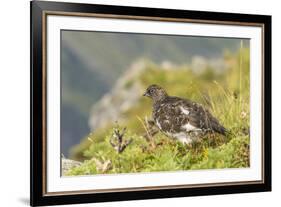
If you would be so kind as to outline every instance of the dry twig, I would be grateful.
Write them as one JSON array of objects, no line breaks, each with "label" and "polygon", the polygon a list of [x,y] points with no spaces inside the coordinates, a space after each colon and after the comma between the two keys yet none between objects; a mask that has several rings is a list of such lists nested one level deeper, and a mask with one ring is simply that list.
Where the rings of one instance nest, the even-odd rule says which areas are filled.
[{"label": "dry twig", "polygon": [[126,127],[121,130],[120,130],[118,126],[115,128],[114,128],[112,137],[111,138],[109,141],[111,145],[118,153],[122,153],[126,148],[130,143],[131,145],[132,139],[130,139],[124,140],[124,136],[126,132]]},{"label": "dry twig", "polygon": [[98,159],[94,157],[91,159],[95,162],[97,171],[102,172],[100,173],[104,173],[106,172],[112,168],[112,164],[110,160],[106,160],[102,159],[102,161],[98,160]]}]

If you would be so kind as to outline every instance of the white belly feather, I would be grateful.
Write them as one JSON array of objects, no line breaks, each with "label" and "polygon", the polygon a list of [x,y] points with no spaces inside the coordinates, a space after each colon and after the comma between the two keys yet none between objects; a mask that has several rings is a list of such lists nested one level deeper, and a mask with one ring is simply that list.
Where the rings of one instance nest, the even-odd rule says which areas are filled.
[{"label": "white belly feather", "polygon": [[194,126],[189,123],[188,123],[184,125],[183,124],[182,129],[186,130],[186,132],[195,131],[202,130]]},{"label": "white belly feather", "polygon": [[180,142],[184,144],[188,144],[192,142],[192,140],[190,136],[186,133],[184,132],[179,132],[181,133],[176,133],[172,134],[172,138],[173,137],[179,140]]},{"label": "white belly feather", "polygon": [[[185,124],[181,127],[182,131],[183,132],[173,133],[169,132],[165,132],[166,135],[170,137],[172,137],[178,140],[184,144],[188,144],[192,142],[193,141],[191,136],[190,135],[191,132],[197,132],[201,131],[201,129],[194,126],[189,123]],[[187,115],[190,113],[189,110],[186,109],[182,107],[180,107],[182,112],[183,113]],[[159,120],[156,119],[156,124],[159,129],[162,130],[161,124],[160,124]],[[167,119],[166,121],[168,121]]]},{"label": "white belly feather", "polygon": [[180,108],[182,113],[186,115],[188,115],[190,113],[189,110],[186,109],[181,106]]}]

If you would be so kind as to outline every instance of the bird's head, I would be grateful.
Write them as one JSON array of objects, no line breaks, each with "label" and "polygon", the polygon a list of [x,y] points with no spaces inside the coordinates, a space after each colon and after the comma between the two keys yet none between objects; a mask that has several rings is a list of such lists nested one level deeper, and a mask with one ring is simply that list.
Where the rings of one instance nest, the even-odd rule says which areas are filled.
[{"label": "bird's head", "polygon": [[153,101],[157,101],[162,100],[168,95],[165,90],[161,87],[157,85],[153,84],[148,87],[143,95],[144,96],[148,97],[153,99]]}]

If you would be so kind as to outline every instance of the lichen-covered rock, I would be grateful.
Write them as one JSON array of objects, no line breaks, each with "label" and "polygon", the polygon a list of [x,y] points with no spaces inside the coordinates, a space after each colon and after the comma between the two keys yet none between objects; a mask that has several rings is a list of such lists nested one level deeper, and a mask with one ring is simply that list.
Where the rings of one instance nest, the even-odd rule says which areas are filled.
[{"label": "lichen-covered rock", "polygon": [[67,172],[72,168],[80,166],[82,163],[78,161],[73,160],[64,158],[61,159],[62,163],[62,174],[63,176],[66,175]]}]

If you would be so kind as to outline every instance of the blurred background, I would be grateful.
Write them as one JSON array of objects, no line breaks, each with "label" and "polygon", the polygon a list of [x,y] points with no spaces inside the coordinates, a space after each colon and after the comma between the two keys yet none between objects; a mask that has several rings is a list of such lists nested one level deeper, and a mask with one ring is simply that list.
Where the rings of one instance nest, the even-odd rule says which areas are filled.
[{"label": "blurred background", "polygon": [[[86,146],[85,139],[89,133],[93,133],[109,126],[115,121],[122,122],[134,112],[134,117],[136,110],[131,109],[142,101],[141,94],[147,85],[151,83],[159,83],[174,95],[189,97],[195,99],[201,99],[194,95],[199,90],[204,93],[209,88],[208,82],[221,79],[228,81],[223,77],[226,71],[239,65],[239,55],[244,52],[244,63],[248,65],[249,51],[249,40],[243,39],[183,36],[140,34],[116,33],[84,31],[62,31],[61,38],[61,72],[62,76],[61,131],[61,153],[67,157],[71,156],[77,158]],[[204,84],[199,85],[197,90],[193,90],[197,80],[205,80]],[[241,79],[235,78],[235,87],[241,85]],[[145,114],[140,109],[137,114]],[[147,106],[145,101],[141,106]],[[207,91],[204,96],[208,97]]]}]

